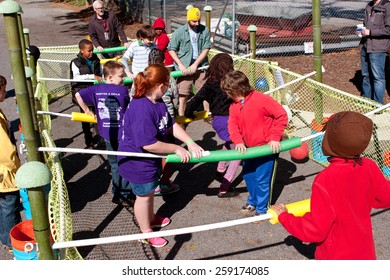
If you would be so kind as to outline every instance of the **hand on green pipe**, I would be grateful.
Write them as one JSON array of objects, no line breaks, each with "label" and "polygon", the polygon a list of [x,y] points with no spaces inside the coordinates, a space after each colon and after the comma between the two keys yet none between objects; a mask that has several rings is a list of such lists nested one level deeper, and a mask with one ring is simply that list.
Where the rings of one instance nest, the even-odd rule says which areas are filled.
[{"label": "hand on green pipe", "polygon": [[[188,163],[210,162],[229,161],[234,160],[247,159],[265,156],[273,154],[268,144],[263,146],[248,148],[245,153],[241,153],[235,150],[222,150],[210,151],[210,155],[197,158],[192,157]],[[302,145],[301,138],[295,137],[290,139],[286,140],[280,142],[281,146],[281,152],[289,150],[298,147]],[[168,154],[166,160],[167,162],[176,163],[180,163],[181,161],[180,157],[175,154]]]},{"label": "hand on green pipe", "polygon": [[95,49],[94,48],[93,53],[97,54],[102,53],[108,53],[117,52],[126,51],[126,47],[124,46],[118,46],[120,47],[104,48],[101,52],[97,49]]},{"label": "hand on green pipe", "polygon": [[[179,70],[175,71],[170,72],[170,76],[174,78],[181,77],[182,75],[181,71]],[[131,78],[127,77],[125,77],[123,81],[124,84],[128,84],[133,82],[133,80]],[[96,80],[95,79],[94,84],[98,84],[100,83]],[[104,83],[104,80],[101,82]]]}]

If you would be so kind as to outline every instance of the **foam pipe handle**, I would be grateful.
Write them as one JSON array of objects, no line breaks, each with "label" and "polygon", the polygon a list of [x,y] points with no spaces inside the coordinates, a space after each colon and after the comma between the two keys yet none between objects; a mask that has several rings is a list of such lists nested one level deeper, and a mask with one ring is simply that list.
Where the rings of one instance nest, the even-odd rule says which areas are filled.
[{"label": "foam pipe handle", "polygon": [[201,111],[199,112],[194,112],[194,114],[195,118],[188,118],[184,116],[176,116],[175,118],[175,122],[180,124],[184,124],[199,120],[208,118],[208,112],[206,111]]},{"label": "foam pipe handle", "polygon": [[71,120],[73,121],[84,122],[93,123],[97,123],[97,120],[93,117],[87,114],[79,112],[72,112],[72,116]]},{"label": "foam pipe handle", "polygon": [[104,59],[100,59],[100,64],[103,65],[109,61],[120,61],[121,57],[119,56],[120,57],[116,57]]},{"label": "foam pipe handle", "polygon": [[[181,71],[179,70],[175,71],[171,71],[170,73],[170,76],[174,78],[181,77],[182,75]],[[134,81],[129,77],[125,77],[123,81],[124,84],[132,83]],[[96,84],[99,82],[95,81],[95,85]]]},{"label": "foam pipe handle", "polygon": [[[297,217],[302,217],[305,213],[310,212],[310,199],[305,199],[307,200],[304,200],[288,204],[285,205],[286,208],[288,213],[292,214]],[[276,213],[272,208],[268,209],[267,214],[272,214],[272,218],[268,219],[271,224],[275,224],[279,223],[278,217]]]},{"label": "foam pipe handle", "polygon": [[[268,144],[256,147],[247,148],[245,153],[241,153],[235,150],[224,150],[210,151],[210,155],[199,158],[191,157],[190,163],[211,162],[238,160],[254,158],[273,154]],[[301,146],[302,143],[300,138],[295,137],[280,142],[281,146],[281,152],[285,151]],[[166,160],[167,162],[174,163],[180,163],[181,161],[180,157],[175,154],[168,154]]]},{"label": "foam pipe handle", "polygon": [[106,53],[119,52],[127,50],[125,46],[118,46],[120,47],[105,48],[101,51],[99,51],[96,49],[93,50],[93,53],[97,54],[100,53]]},{"label": "foam pipe handle", "polygon": [[172,71],[170,72],[170,76],[174,78],[181,77],[182,75],[181,71],[179,70],[175,70],[177,71]]}]

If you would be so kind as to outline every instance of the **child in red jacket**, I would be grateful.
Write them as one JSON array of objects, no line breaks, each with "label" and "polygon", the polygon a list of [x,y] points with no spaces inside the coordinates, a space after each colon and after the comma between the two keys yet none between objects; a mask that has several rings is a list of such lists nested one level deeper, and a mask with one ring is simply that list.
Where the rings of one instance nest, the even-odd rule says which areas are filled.
[{"label": "child in red jacket", "polygon": [[261,157],[243,160],[243,167],[242,172],[249,194],[247,202],[241,209],[241,213],[245,215],[254,215],[266,214],[268,207],[273,171],[277,154],[281,148],[280,143],[284,130],[287,126],[288,118],[285,109],[276,101],[272,97],[256,91],[250,86],[249,81],[245,74],[239,71],[231,71],[225,75],[221,82],[221,87],[233,101],[229,109],[228,129],[231,141],[236,145],[235,149],[240,152],[245,153],[247,147],[253,147],[269,144],[273,154]]},{"label": "child in red jacket", "polygon": [[169,53],[170,52],[166,49],[170,41],[167,34],[165,30],[165,23],[163,19],[161,18],[157,18],[154,23],[153,27],[156,33],[155,42],[157,46],[157,48],[164,52],[165,60],[164,62],[165,66],[171,66],[168,68],[173,69],[173,60]]},{"label": "child in red jacket", "polygon": [[280,222],[290,234],[304,242],[312,242],[317,244],[315,255],[315,259],[328,259],[337,260],[342,259],[355,260],[360,259],[367,260],[376,258],[370,213],[373,208],[390,208],[390,182],[384,176],[374,161],[360,156],[370,142],[373,126],[372,120],[365,116],[356,112],[344,111],[335,114],[328,120],[322,145],[323,154],[329,157],[330,165],[317,175],[313,183],[310,207],[311,212],[307,213],[302,217],[297,217],[286,212],[285,207],[282,203],[271,207],[277,214]]}]

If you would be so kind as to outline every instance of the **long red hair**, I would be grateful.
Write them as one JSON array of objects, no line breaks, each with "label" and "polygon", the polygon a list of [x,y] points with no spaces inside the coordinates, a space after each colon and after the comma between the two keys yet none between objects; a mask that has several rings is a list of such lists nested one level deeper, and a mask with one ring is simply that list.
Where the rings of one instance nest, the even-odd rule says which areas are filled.
[{"label": "long red hair", "polygon": [[147,67],[144,71],[137,74],[134,81],[135,89],[135,93],[133,97],[134,99],[140,98],[144,96],[152,89],[157,86],[161,84],[167,84],[169,81],[169,71],[162,65],[154,64]]}]

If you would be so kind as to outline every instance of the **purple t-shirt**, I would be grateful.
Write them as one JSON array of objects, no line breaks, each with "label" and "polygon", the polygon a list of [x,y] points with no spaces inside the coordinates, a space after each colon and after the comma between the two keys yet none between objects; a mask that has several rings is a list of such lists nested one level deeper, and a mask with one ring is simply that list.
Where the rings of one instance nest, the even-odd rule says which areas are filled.
[{"label": "purple t-shirt", "polygon": [[212,126],[213,128],[216,132],[219,138],[225,142],[230,141],[230,136],[228,130],[228,120],[229,116],[223,116],[219,115],[213,117],[213,121]]},{"label": "purple t-shirt", "polygon": [[127,88],[123,86],[112,84],[98,84],[81,90],[79,93],[84,102],[88,104],[93,104],[96,112],[99,134],[106,140],[112,142],[118,142],[120,135],[120,129],[125,111],[130,101],[129,93]]},{"label": "purple t-shirt", "polygon": [[[153,144],[159,141],[167,142],[167,129],[174,125],[174,121],[168,112],[165,104],[161,99],[154,103],[145,97],[137,99],[132,99],[125,113],[123,120],[123,132],[120,141],[118,151],[144,153],[148,153],[142,147]],[[161,166],[161,158],[128,157],[118,156],[119,172],[122,177],[133,183],[140,184],[152,182],[160,174]]]}]

